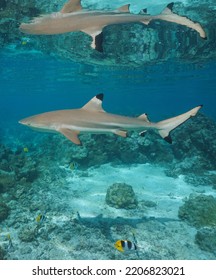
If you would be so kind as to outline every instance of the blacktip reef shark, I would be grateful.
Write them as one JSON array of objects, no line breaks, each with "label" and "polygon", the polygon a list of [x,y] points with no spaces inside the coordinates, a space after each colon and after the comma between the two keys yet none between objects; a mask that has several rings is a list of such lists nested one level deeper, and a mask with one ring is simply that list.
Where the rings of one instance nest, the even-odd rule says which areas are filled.
[{"label": "blacktip reef shark", "polygon": [[170,3],[159,15],[147,15],[145,9],[138,14],[131,14],[129,8],[130,5],[125,5],[114,11],[90,10],[86,10],[82,8],[80,0],[71,0],[66,3],[60,12],[53,13],[34,18],[30,23],[22,23],[20,26],[20,30],[25,33],[31,34],[46,35],[59,34],[69,32],[81,31],[88,34],[92,37],[92,42],[91,47],[99,51],[102,51],[102,31],[105,26],[116,24],[130,23],[139,22],[148,25],[153,20],[162,20],[186,26],[197,31],[202,39],[206,39],[206,34],[202,27],[199,23],[195,22],[184,16],[180,16],[172,12],[174,3]]},{"label": "blacktip reef shark", "polygon": [[202,106],[198,106],[183,114],[156,123],[150,122],[146,114],[143,114],[136,118],[128,117],[105,112],[102,106],[103,96],[105,96],[101,93],[92,98],[89,102],[79,109],[63,110],[52,111],[36,115],[21,120],[18,122],[29,127],[49,132],[54,132],[62,134],[71,141],[77,145],[81,145],[81,140],[77,137],[81,133],[90,133],[94,134],[96,133],[103,134],[112,133],[123,137],[127,137],[127,131],[139,131],[141,136],[144,136],[145,132],[150,129],[158,132],[160,136],[170,143],[172,143],[172,140],[170,136],[170,132],[190,118],[196,115],[199,110]]}]

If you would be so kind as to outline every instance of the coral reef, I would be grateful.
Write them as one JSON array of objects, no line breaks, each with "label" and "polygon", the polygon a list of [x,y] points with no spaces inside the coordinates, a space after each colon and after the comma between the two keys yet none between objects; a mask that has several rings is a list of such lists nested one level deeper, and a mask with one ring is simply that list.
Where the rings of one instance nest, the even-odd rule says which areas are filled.
[{"label": "coral reef", "polygon": [[1,246],[0,247],[0,260],[4,260],[5,255],[5,251],[3,250]]},{"label": "coral reef", "polygon": [[179,211],[178,215],[180,219],[187,221],[189,224],[198,228],[202,227],[206,227],[215,226],[216,224],[216,198],[210,195],[209,196],[205,195],[200,195],[196,196],[190,195],[189,199],[185,201],[184,205],[182,205],[179,209]]},{"label": "coral reef", "polygon": [[197,231],[197,233],[195,237],[195,241],[199,246],[202,250],[208,251],[213,253],[216,257],[216,237],[215,239],[216,233],[216,228],[201,228],[201,229]]},{"label": "coral reef", "polygon": [[134,192],[132,186],[128,185],[124,183],[115,183],[107,189],[106,198],[106,202],[108,205],[116,208],[133,209],[137,207],[138,203]]},{"label": "coral reef", "polygon": [[15,176],[14,172],[7,172],[3,170],[0,169],[0,193],[3,192],[7,191],[9,188],[14,186],[15,184]]},{"label": "coral reef", "polygon": [[0,202],[0,222],[6,219],[8,216],[10,212],[10,208],[5,204],[6,203]]},{"label": "coral reef", "polygon": [[212,171],[216,170],[216,126],[215,122],[207,117],[200,112],[196,117],[189,122],[185,123],[183,128],[179,127],[173,135],[174,143],[170,148],[174,159],[171,166],[166,171],[166,176],[177,177],[180,175],[186,175],[185,180],[189,183],[196,185],[215,185],[215,174],[207,173],[207,171]]},{"label": "coral reef", "polygon": [[20,148],[18,147],[16,151],[13,151],[2,144],[0,147],[0,192],[13,192],[14,188],[16,188],[18,184],[24,185],[30,183],[31,183],[37,179],[39,175],[39,171],[37,167],[37,163],[34,159],[30,154],[26,153]]},{"label": "coral reef", "polygon": [[32,227],[33,228],[26,227],[24,227],[20,229],[18,236],[21,241],[26,242],[30,242],[34,241],[36,237],[36,233],[34,228]]}]

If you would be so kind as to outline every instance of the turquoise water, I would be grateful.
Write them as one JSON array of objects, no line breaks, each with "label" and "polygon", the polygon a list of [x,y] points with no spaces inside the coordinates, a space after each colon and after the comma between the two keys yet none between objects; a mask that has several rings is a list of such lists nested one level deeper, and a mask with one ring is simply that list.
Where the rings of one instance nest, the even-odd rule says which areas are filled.
[{"label": "turquoise water", "polygon": [[203,111],[210,117],[216,119],[215,106],[215,82],[214,75],[216,66],[214,62],[187,65],[171,62],[167,62],[159,65],[147,66],[136,69],[118,69],[99,66],[81,64],[59,59],[55,59],[38,53],[32,54],[30,53],[10,55],[4,52],[1,56],[1,120],[3,127],[5,122],[16,122],[21,118],[31,115],[52,110],[80,107],[95,95],[99,93],[105,93],[104,107],[107,111],[125,115],[135,116],[147,112],[152,119],[156,121],[172,115],[178,114],[198,105],[203,104]]},{"label": "turquoise water", "polygon": [[[216,189],[216,136],[216,62],[214,58],[182,61],[178,57],[148,63],[135,67],[131,65],[100,65],[87,60],[83,62],[60,56],[50,48],[43,51],[36,47],[20,46],[20,40],[6,44],[0,51],[0,239],[0,259],[215,259]],[[133,132],[126,138],[114,135],[80,135],[83,146],[77,146],[59,134],[40,133],[18,123],[20,119],[33,115],[54,110],[80,108],[98,93],[104,93],[103,107],[107,112],[134,117],[147,113],[151,121],[158,121],[181,114],[201,104],[204,106],[196,116],[172,132],[173,144],[167,144],[157,133],[149,132],[144,138]],[[135,242],[132,235],[135,234],[139,249],[139,255],[134,252],[127,254],[119,251],[113,246],[117,240],[127,239]],[[108,190],[117,189],[112,198],[108,198]],[[127,198],[125,204],[121,204],[122,198]],[[40,221],[40,214],[45,218]]]}]

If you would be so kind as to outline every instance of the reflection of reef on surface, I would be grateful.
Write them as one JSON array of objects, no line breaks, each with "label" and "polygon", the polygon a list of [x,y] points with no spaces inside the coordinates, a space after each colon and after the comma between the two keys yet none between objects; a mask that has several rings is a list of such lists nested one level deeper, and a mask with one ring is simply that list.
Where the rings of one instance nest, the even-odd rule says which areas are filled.
[{"label": "reflection of reef on surface", "polygon": [[[175,2],[175,11],[181,15],[185,15],[202,24],[207,32],[208,36],[208,40],[202,40],[197,33],[185,27],[170,23],[158,21],[152,22],[147,26],[138,23],[130,24],[114,25],[103,28],[103,46],[104,52],[100,53],[91,49],[91,38],[87,35],[81,32],[70,33],[50,36],[32,36],[21,33],[17,28],[20,23],[40,14],[50,13],[52,11],[58,11],[66,1],[54,1],[50,2],[44,1],[23,1],[25,0],[14,3],[3,2],[0,12],[1,19],[0,22],[0,46],[7,46],[13,44],[12,48],[19,49],[25,51],[31,49],[37,49],[50,54],[57,55],[64,58],[82,62],[111,65],[138,66],[154,62],[176,58],[183,61],[198,61],[215,58],[215,18],[211,8],[207,6],[212,4],[210,3],[201,6],[189,6],[185,7]],[[88,3],[83,2],[85,8],[88,8]]]}]

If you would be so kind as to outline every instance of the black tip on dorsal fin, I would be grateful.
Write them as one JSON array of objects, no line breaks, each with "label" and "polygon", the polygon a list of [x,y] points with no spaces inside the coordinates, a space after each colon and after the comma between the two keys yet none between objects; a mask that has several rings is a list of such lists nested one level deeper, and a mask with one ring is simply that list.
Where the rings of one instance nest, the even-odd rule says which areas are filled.
[{"label": "black tip on dorsal fin", "polygon": [[169,135],[163,139],[170,144],[172,144],[172,139],[170,135]]},{"label": "black tip on dorsal fin", "polygon": [[167,5],[167,8],[171,10],[172,11],[174,4],[174,2],[171,2],[171,3]]},{"label": "black tip on dorsal fin", "polygon": [[96,94],[96,98],[100,100],[101,101],[103,101],[104,95],[105,94],[101,93],[97,95]]}]

